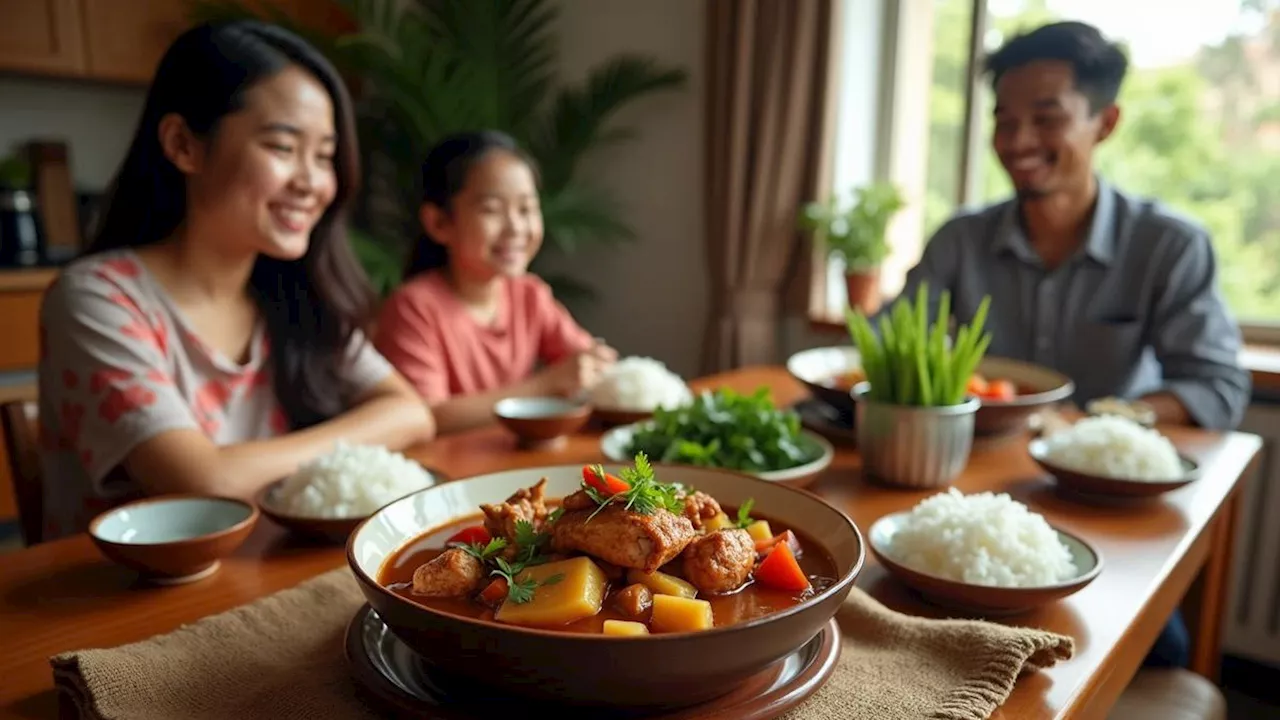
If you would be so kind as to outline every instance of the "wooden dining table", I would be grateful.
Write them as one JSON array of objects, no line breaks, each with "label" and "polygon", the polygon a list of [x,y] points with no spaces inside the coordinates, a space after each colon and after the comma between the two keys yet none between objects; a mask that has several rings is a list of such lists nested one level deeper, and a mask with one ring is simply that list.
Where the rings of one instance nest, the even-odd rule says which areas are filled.
[{"label": "wooden dining table", "polygon": [[[1255,459],[1262,442],[1254,435],[1164,428],[1180,450],[1201,463],[1202,478],[1153,502],[1118,505],[1086,504],[1061,495],[1027,455],[1027,437],[976,443],[969,465],[955,484],[963,492],[1004,491],[1064,529],[1087,539],[1102,553],[1104,568],[1096,580],[1077,594],[1031,612],[994,621],[1051,630],[1075,638],[1075,656],[1051,668],[1021,677],[996,719],[1103,718],[1132,677],[1175,607],[1183,605],[1193,636],[1192,670],[1216,678],[1241,478]],[[264,518],[246,543],[210,578],[186,585],[164,587],[145,585],[133,573],[106,560],[84,534],[0,556],[0,717],[55,718],[58,707],[48,657],[66,651],[134,642],[247,603],[344,564],[343,548],[299,543]],[[584,463],[603,460],[598,430],[572,436],[560,450],[520,450],[507,430],[494,426],[438,439],[408,452],[410,456],[454,479],[510,468]],[[832,466],[808,489],[846,512],[864,532],[879,517],[911,507],[932,492],[900,490],[868,482],[861,474],[859,455],[849,444],[839,444]],[[696,381],[695,389],[729,387],[745,393],[767,385],[780,406],[805,398],[805,390],[780,367],[740,369]],[[882,570],[869,552],[857,584],[892,609],[919,616],[946,617],[948,613],[918,598]]]}]

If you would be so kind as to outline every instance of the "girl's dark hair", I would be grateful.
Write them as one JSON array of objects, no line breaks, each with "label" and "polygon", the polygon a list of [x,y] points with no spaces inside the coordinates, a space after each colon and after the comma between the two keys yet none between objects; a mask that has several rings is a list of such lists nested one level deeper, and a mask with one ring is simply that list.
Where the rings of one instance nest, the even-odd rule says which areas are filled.
[{"label": "girl's dark hair", "polygon": [[[531,157],[524,152],[513,138],[499,131],[484,130],[450,135],[440,141],[431,149],[423,163],[421,173],[422,202],[431,204],[447,211],[451,209],[451,201],[464,188],[471,169],[491,151],[502,150],[517,156],[537,175],[536,166]],[[414,248],[404,274],[406,279],[428,271],[444,267],[448,264],[447,248],[432,238],[425,230]]]},{"label": "girl's dark hair", "polygon": [[276,396],[294,429],[308,427],[342,412],[341,379],[350,341],[371,313],[375,296],[345,234],[346,206],[359,184],[359,158],[350,97],[333,66],[304,40],[279,27],[256,21],[201,25],[184,32],[165,52],[148,93],[140,122],[121,167],[112,183],[98,229],[85,254],[154,244],[170,236],[186,218],[185,178],[163,153],[158,132],[161,119],[172,112],[182,117],[192,132],[208,139],[215,135],[220,119],[244,108],[247,93],[254,85],[291,65],[301,66],[326,88],[333,106],[336,141],[334,165],[337,182],[335,197],[312,232],[307,252],[299,261],[285,261],[259,255],[250,276],[250,289],[264,318],[270,340]]}]

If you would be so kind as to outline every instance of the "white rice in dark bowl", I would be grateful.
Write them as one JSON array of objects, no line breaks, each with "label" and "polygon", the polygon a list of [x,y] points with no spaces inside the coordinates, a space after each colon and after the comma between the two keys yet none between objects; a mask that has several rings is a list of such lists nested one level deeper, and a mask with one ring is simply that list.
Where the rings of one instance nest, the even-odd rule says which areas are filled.
[{"label": "white rice in dark bowl", "polygon": [[1005,493],[996,494],[989,492],[966,495],[953,488],[920,501],[899,524],[882,550],[893,560],[919,572],[968,584],[1005,587],[1038,587],[1056,584],[1078,576],[1079,571],[1068,548],[1045,519]]},{"label": "white rice in dark bowl", "polygon": [[1156,482],[1181,479],[1185,474],[1185,469],[1176,449],[1170,441],[1156,430],[1144,426],[1128,418],[1110,415],[1082,418],[1072,425],[1045,438],[1045,461],[1065,469],[1111,478]]},{"label": "white rice in dark bowl", "polygon": [[381,446],[357,445],[339,442],[333,451],[301,466],[275,489],[269,500],[273,509],[288,515],[321,518],[357,518],[367,516],[392,501],[434,484],[434,478],[420,464]]}]

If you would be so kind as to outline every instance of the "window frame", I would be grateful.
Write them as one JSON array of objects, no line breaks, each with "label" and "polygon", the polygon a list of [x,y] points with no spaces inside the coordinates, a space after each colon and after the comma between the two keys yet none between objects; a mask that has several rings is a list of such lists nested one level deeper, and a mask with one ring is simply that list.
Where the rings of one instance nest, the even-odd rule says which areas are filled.
[{"label": "window frame", "polygon": [[[903,36],[912,26],[910,9],[932,1],[900,2],[893,0],[881,0],[883,19],[880,42],[880,79],[874,114],[876,145],[873,179],[892,179],[892,158],[909,139],[894,130],[899,127],[894,115],[901,61],[900,49],[914,45]],[[984,40],[989,25],[988,0],[971,0],[970,42],[967,63],[969,82],[966,88],[960,182],[955,200],[958,208],[978,202],[979,174],[986,145],[981,133],[982,85],[981,59],[985,53]],[[820,237],[813,240],[808,315],[815,329],[846,332],[844,318],[829,305],[830,283],[834,272]],[[1251,319],[1238,322],[1246,343],[1269,346],[1280,346],[1280,320]],[[903,242],[902,237],[894,238],[891,229],[890,246]],[[837,192],[844,189],[834,185]]]}]

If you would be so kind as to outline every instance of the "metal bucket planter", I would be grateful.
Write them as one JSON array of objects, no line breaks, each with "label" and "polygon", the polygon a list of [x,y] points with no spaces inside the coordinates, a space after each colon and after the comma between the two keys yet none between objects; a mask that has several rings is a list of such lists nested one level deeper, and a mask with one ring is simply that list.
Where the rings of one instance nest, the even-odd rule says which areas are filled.
[{"label": "metal bucket planter", "polygon": [[865,473],[871,478],[889,485],[915,489],[948,487],[964,469],[968,461],[973,443],[975,414],[981,402],[972,396],[960,405],[940,407],[915,407],[875,402],[864,398],[869,386],[863,383],[854,387],[851,393],[855,401],[857,441]]}]

